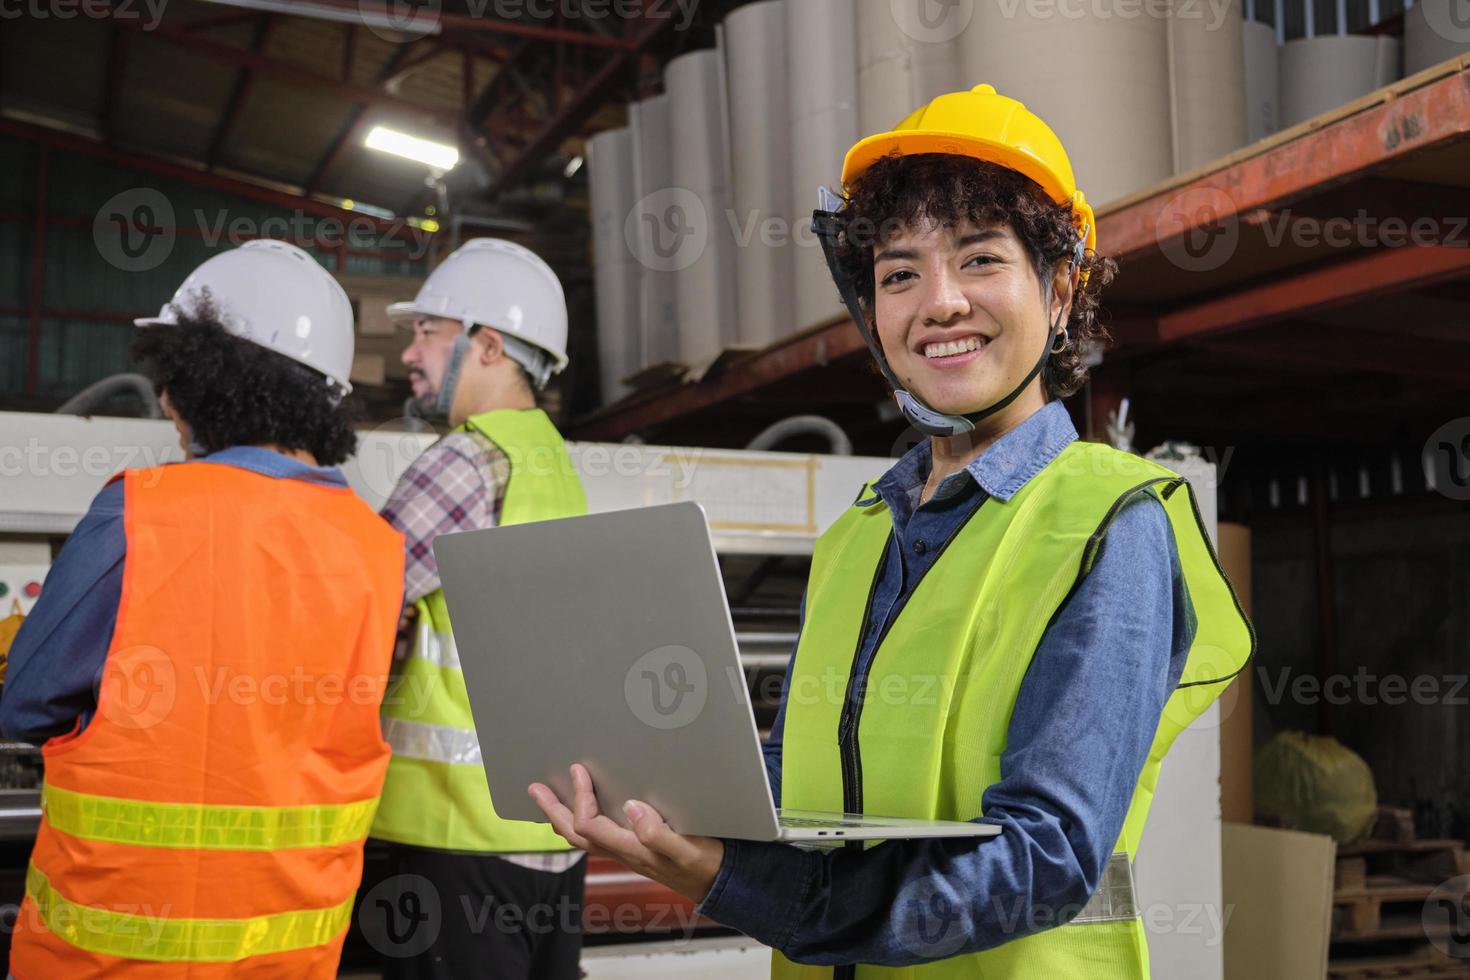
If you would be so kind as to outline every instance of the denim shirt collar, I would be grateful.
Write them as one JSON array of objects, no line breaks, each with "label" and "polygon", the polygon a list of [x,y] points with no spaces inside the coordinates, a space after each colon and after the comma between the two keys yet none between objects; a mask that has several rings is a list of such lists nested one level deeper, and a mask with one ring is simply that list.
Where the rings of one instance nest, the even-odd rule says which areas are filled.
[{"label": "denim shirt collar", "polygon": [[234,446],[199,458],[199,461],[229,465],[274,478],[285,479],[296,479],[334,487],[347,487],[346,479],[339,468],[315,466],[262,447],[252,446]]},{"label": "denim shirt collar", "polygon": [[[989,447],[963,470],[946,478],[935,492],[935,499],[944,500],[962,493],[973,483],[990,496],[1006,502],[1077,438],[1078,434],[1063,404],[1059,401],[1051,401]],[[917,506],[917,499],[931,468],[931,440],[921,440],[872,486],[874,491],[896,515],[911,513]]]}]

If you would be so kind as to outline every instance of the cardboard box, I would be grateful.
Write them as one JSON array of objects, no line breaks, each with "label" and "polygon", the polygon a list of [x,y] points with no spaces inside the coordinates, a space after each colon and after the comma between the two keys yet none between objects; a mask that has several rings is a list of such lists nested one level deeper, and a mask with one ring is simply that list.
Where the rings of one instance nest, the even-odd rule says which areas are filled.
[{"label": "cardboard box", "polygon": [[1225,980],[1309,980],[1326,977],[1331,929],[1334,869],[1337,843],[1329,836],[1226,822],[1222,837],[1225,911]]}]

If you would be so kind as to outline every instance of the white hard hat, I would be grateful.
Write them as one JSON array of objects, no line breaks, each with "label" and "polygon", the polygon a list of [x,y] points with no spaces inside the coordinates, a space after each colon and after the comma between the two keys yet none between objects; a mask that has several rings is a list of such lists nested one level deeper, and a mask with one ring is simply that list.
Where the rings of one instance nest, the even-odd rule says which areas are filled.
[{"label": "white hard hat", "polygon": [[480,237],[465,243],[432,271],[413,301],[390,304],[386,309],[391,319],[401,324],[421,315],[454,319],[465,324],[486,326],[524,341],[551,356],[552,363],[547,374],[558,373],[567,366],[568,315],[562,286],[553,270],[535,253],[511,241]]},{"label": "white hard hat", "polygon": [[300,247],[280,241],[259,239],[213,256],[194,270],[156,317],[135,319],[137,326],[177,324],[176,305],[186,313],[206,288],[224,327],[230,333],[292,359],[326,376],[347,392],[351,391],[349,377],[354,355],[354,323],[350,299],[330,273]]}]

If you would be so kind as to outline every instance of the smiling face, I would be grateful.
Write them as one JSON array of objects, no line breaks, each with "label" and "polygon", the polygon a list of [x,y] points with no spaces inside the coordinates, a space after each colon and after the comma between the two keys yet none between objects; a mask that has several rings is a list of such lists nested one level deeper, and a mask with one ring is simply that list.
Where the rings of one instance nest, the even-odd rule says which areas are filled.
[{"label": "smiling face", "polygon": [[[1008,395],[1034,367],[1046,346],[1050,324],[1064,307],[1069,293],[1065,272],[1057,272],[1051,304],[1022,241],[1008,224],[979,225],[964,218],[950,227],[925,218],[888,235],[874,248],[874,312],[877,334],[891,368],[908,390],[933,409],[950,415],[978,412]],[[1040,376],[999,416],[1022,420],[1046,403]]]}]

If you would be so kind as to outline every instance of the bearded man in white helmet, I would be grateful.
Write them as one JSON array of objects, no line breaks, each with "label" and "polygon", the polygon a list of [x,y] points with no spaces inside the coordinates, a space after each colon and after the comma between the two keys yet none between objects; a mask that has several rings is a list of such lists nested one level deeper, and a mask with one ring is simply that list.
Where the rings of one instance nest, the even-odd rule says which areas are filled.
[{"label": "bearded man in white helmet", "polygon": [[362,872],[364,843],[389,761],[378,734],[378,703],[386,684],[402,591],[402,541],[348,486],[337,468],[357,442],[342,396],[348,391],[354,332],[349,297],[311,256],[290,244],[260,240],[214,256],[193,272],[158,316],[142,320],[133,351],[179,433],[187,462],[123,472],[101,491],[50,569],[43,593],[15,640],[0,715],[6,736],[43,744],[46,772],[43,814],[12,939],[10,973],[19,980],[59,977],[335,977]]},{"label": "bearded man in white helmet", "polygon": [[[390,979],[492,976],[506,980],[559,980],[580,977],[581,912],[585,875],[584,855],[544,824],[500,819],[494,811],[431,545],[439,534],[584,514],[587,500],[562,438],[535,400],[535,392],[566,365],[567,312],[562,288],[553,271],[536,254],[507,240],[477,239],[466,243],[434,270],[413,302],[390,305],[389,316],[414,332],[404,355],[420,411],[445,417],[454,430],[424,452],[402,476],[382,513],[406,537],[406,592],[411,651],[399,666],[383,708],[383,734],[394,750],[383,798],[371,835],[391,843],[387,906],[385,976]],[[436,908],[434,942],[426,944],[412,925],[421,911]],[[496,752],[514,749],[482,746],[492,766]]]}]

